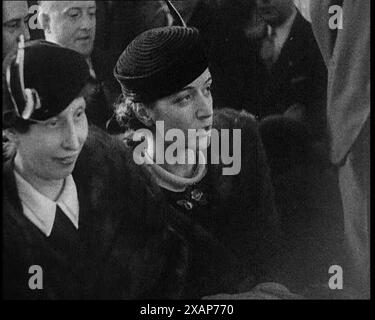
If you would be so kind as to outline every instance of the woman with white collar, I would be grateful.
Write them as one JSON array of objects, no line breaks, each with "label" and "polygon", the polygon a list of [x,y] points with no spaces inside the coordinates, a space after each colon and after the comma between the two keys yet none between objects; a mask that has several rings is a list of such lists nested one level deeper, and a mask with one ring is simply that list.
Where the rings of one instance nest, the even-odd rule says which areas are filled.
[{"label": "woman with white collar", "polygon": [[90,107],[95,89],[90,76],[87,64],[78,52],[44,41],[37,41],[24,44],[21,38],[17,54],[10,56],[7,66],[7,86],[2,95],[8,97],[8,113],[3,116],[3,122],[15,147],[15,153],[3,165],[3,291],[5,299],[114,299],[171,298],[179,295],[178,282],[173,272],[166,268],[171,266],[170,257],[178,257],[179,239],[174,236],[166,221],[167,210],[160,203],[160,195],[153,191],[153,185],[142,168],[133,164],[131,154],[121,142],[94,126],[88,126],[85,110]]}]

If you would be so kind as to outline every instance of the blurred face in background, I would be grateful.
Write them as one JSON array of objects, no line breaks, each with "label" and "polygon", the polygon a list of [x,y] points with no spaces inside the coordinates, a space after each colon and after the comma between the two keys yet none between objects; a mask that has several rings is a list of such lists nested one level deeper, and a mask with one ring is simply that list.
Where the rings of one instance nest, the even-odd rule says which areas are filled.
[{"label": "blurred face in background", "polygon": [[257,12],[266,22],[272,26],[278,26],[282,24],[291,16],[295,9],[293,0],[256,0],[257,8]]},{"label": "blurred face in background", "polygon": [[56,43],[76,51],[87,57],[91,55],[94,45],[96,26],[96,6],[95,1],[43,1],[41,14],[39,18],[45,32],[46,40]]},{"label": "blurred face in background", "polygon": [[17,43],[17,39],[22,33],[25,37],[25,41],[30,39],[28,24],[28,19],[29,15],[27,1],[3,1],[3,41],[3,45],[2,58],[4,58],[12,49],[16,47]]}]

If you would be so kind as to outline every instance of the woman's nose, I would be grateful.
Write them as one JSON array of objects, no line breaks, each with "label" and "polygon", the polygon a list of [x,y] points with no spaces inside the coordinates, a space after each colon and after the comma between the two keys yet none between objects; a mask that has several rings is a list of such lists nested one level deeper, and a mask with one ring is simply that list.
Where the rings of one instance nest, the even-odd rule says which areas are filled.
[{"label": "woman's nose", "polygon": [[68,124],[65,130],[64,135],[63,143],[63,147],[68,150],[78,151],[80,147],[80,141],[78,131],[74,124]]},{"label": "woman's nose", "polygon": [[202,120],[212,117],[213,112],[212,103],[212,99],[211,95],[207,96],[203,95],[200,95],[199,99],[199,103],[197,111],[197,117]]}]

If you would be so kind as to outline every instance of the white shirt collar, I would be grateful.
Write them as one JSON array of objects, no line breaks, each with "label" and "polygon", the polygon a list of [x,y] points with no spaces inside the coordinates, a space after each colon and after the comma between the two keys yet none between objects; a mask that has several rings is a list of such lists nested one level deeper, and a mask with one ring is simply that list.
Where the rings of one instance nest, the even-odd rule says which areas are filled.
[{"label": "white shirt collar", "polygon": [[51,233],[55,219],[56,207],[57,203],[61,209],[78,230],[79,214],[79,205],[77,191],[72,175],[70,175],[65,179],[64,188],[56,202],[51,200],[39,192],[19,174],[14,170],[16,183],[23,210],[24,215],[48,237]]}]

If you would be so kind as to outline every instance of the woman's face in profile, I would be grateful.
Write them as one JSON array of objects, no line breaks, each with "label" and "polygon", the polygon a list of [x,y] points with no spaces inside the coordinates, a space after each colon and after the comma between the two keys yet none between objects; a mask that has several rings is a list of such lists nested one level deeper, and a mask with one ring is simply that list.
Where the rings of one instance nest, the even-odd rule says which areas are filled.
[{"label": "woman's face in profile", "polygon": [[204,136],[204,135],[209,136],[211,131],[213,118],[213,104],[211,92],[212,79],[209,69],[206,69],[199,77],[179,91],[169,96],[156,101],[150,110],[150,114],[153,122],[160,121],[164,121],[164,133],[171,129],[179,129],[185,134],[185,143],[189,145],[191,143],[187,140],[188,136],[188,129],[201,129],[198,134]]}]

